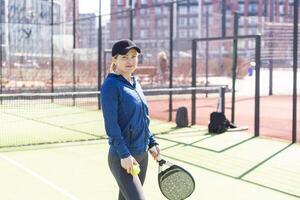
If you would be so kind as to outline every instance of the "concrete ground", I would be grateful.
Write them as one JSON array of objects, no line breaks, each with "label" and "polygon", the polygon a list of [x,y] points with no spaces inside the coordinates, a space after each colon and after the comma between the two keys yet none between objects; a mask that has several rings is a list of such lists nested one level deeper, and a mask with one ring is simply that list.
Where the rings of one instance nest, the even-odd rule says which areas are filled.
[{"label": "concrete ground", "polygon": [[[151,126],[152,130],[156,135],[161,147],[163,157],[168,160],[187,169],[194,176],[196,183],[196,190],[188,200],[217,200],[221,199],[242,200],[262,199],[267,200],[293,200],[300,199],[300,144],[290,144],[284,141],[261,138],[256,138],[244,132],[229,132],[218,135],[208,135],[206,127],[195,127],[176,129],[174,123],[167,123],[154,120]],[[43,145],[36,147],[24,147],[17,149],[0,149],[0,186],[1,190],[0,199],[7,200],[65,200],[69,199],[76,200],[80,199],[87,200],[105,199],[110,200],[117,199],[118,188],[109,170],[107,163],[107,140],[103,139],[99,141],[50,145]],[[147,200],[161,200],[165,199],[159,190],[157,180],[158,167],[155,161],[149,158],[149,166],[146,181],[144,187]]]}]

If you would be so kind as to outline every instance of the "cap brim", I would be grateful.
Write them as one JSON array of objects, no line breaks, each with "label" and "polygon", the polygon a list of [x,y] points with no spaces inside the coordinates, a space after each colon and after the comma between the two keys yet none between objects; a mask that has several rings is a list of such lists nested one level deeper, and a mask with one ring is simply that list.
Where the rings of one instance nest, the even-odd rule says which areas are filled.
[{"label": "cap brim", "polygon": [[123,52],[122,51],[121,55],[127,54],[131,49],[135,49],[138,53],[141,53],[141,51],[138,47],[134,46],[130,46],[126,48],[125,48]]}]

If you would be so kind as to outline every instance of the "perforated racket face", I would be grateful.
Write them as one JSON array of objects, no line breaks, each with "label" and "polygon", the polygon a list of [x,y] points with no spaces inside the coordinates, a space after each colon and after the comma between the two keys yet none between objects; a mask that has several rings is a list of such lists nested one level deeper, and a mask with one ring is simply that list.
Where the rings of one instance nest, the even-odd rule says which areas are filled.
[{"label": "perforated racket face", "polygon": [[170,200],[181,200],[185,199],[190,196],[193,192],[195,188],[195,183],[193,177],[187,171],[180,167],[175,165],[159,173],[159,185],[160,189],[164,196]]}]

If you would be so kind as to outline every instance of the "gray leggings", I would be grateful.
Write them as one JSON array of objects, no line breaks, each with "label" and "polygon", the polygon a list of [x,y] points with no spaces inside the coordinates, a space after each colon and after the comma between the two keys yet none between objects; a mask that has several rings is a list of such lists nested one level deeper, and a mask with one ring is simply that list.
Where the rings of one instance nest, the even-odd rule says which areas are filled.
[{"label": "gray leggings", "polygon": [[108,153],[108,163],[111,171],[119,187],[119,196],[118,200],[143,200],[145,199],[142,186],[145,180],[148,162],[148,153],[146,152],[141,155],[133,157],[136,159],[140,166],[141,171],[140,171],[139,175],[135,177],[130,174],[127,173],[126,170],[121,167],[121,162],[120,158],[116,155],[112,153]]}]

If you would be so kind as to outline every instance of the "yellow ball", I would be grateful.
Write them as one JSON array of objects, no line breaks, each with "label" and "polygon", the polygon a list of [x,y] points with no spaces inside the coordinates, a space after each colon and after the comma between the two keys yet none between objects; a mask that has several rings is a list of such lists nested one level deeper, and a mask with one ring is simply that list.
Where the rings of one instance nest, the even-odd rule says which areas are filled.
[{"label": "yellow ball", "polygon": [[138,175],[140,173],[140,169],[139,165],[133,165],[133,168],[131,174],[134,175]]}]

